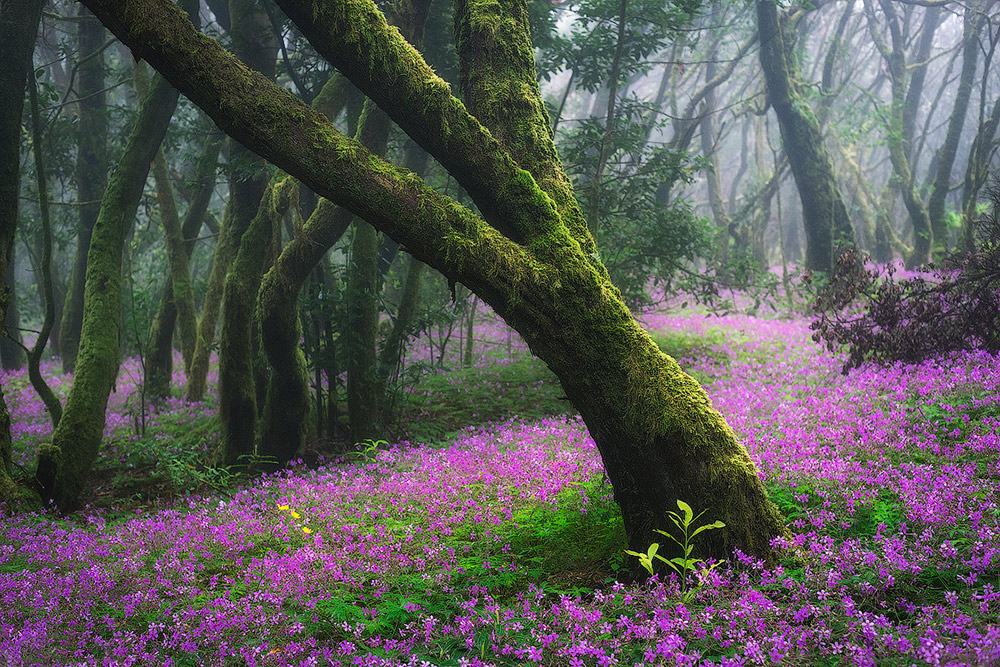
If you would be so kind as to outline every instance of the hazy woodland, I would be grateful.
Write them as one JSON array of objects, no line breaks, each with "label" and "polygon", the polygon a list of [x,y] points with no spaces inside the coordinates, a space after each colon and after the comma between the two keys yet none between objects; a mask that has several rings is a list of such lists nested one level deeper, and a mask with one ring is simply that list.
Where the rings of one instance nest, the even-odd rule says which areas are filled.
[{"label": "hazy woodland", "polygon": [[1000,36],[1000,4],[987,0],[818,0],[808,3],[603,0],[0,0],[0,665],[359,665],[363,666],[1000,665],[1000,78],[993,58]]}]

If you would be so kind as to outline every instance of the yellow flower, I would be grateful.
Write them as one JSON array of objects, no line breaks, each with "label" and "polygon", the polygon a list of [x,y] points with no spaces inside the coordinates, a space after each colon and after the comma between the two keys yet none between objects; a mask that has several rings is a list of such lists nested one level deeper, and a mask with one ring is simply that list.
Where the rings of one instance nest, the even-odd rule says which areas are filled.
[{"label": "yellow flower", "polygon": [[281,511],[285,511],[289,510],[289,506],[287,505],[279,505],[278,508]]},{"label": "yellow flower", "polygon": [[313,531],[307,527],[303,527],[302,530],[303,528],[304,533],[309,534]]},{"label": "yellow flower", "polygon": [[299,516],[301,515],[294,511],[291,511],[291,517],[297,519],[302,517]]}]

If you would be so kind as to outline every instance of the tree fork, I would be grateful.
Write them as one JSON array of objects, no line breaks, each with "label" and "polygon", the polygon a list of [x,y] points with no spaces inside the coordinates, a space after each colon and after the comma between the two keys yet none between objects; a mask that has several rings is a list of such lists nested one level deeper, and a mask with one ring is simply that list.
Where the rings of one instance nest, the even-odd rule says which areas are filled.
[{"label": "tree fork", "polygon": [[[650,528],[662,526],[678,498],[709,509],[729,526],[707,540],[707,556],[728,558],[735,547],[754,557],[772,558],[770,540],[788,534],[747,453],[697,384],[663,353],[633,319],[598,261],[579,244],[557,213],[557,208],[526,171],[515,168],[490,173],[495,178],[484,208],[509,213],[513,222],[499,226],[528,232],[533,240],[527,246],[516,243],[467,209],[430,188],[417,177],[382,160],[340,133],[318,113],[263,77],[252,73],[208,38],[198,34],[171,6],[156,0],[84,0],[119,37],[135,47],[229,133],[325,197],[348,208],[403,244],[412,255],[469,287],[524,336],[534,352],[553,369],[594,435],[623,510],[630,546],[645,549],[655,537]],[[364,31],[378,51],[379,68],[354,62],[347,75],[381,95],[388,88],[417,92],[401,102],[421,113],[440,107],[440,99],[425,100],[419,93],[427,70],[418,53],[406,47],[401,53],[386,47],[397,39],[372,4],[355,0],[336,4],[336,8],[363,5],[366,18]],[[464,133],[459,122],[446,140],[461,154],[455,160],[473,160],[481,132]],[[494,140],[488,161],[499,168],[513,163]],[[366,52],[355,43],[345,50],[364,60]],[[321,22],[330,18],[326,11],[309,13]],[[452,111],[462,108],[449,101],[443,106]],[[432,97],[440,94],[431,80]]]}]

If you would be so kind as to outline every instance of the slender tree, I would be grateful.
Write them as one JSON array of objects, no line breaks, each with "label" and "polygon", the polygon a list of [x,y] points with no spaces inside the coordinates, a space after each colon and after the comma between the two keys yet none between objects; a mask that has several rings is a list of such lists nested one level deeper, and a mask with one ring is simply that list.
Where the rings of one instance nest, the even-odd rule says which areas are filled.
[{"label": "slender tree", "polygon": [[932,191],[928,200],[927,208],[933,236],[933,254],[939,257],[948,250],[948,232],[945,216],[945,201],[951,187],[952,170],[958,150],[959,142],[968,112],[973,86],[975,82],[980,46],[978,37],[985,22],[986,15],[982,10],[980,1],[966,3],[963,26],[962,59],[961,71],[953,109],[949,119],[946,137],[936,156],[936,169]]},{"label": "slender tree", "polygon": [[599,449],[624,518],[630,545],[645,550],[678,498],[711,510],[728,525],[704,541],[707,554],[726,558],[734,547],[770,559],[772,538],[787,533],[780,516],[768,501],[756,467],[699,385],[662,352],[634,320],[597,257],[593,240],[558,159],[537,85],[525,3],[513,0],[457,7],[460,60],[474,59],[481,77],[463,77],[467,108],[368,0],[279,0],[279,5],[320,53],[358,86],[459,180],[477,204],[482,217],[428,187],[417,177],[382,160],[339,132],[320,114],[242,64],[194,27],[170,4],[160,0],[84,0],[116,35],[155,65],[230,134],[329,199],[347,207],[408,248],[411,253],[477,293],[522,334],[531,348],[557,374],[570,400],[579,409]]},{"label": "slender tree", "polygon": [[813,270],[831,272],[835,242],[854,243],[854,231],[841,195],[816,117],[801,91],[795,53],[788,30],[783,26],[784,16],[780,17],[774,0],[758,0],[756,7],[760,40],[760,59],[767,86],[768,101],[777,118],[786,155],[801,199],[806,235],[806,267]]}]

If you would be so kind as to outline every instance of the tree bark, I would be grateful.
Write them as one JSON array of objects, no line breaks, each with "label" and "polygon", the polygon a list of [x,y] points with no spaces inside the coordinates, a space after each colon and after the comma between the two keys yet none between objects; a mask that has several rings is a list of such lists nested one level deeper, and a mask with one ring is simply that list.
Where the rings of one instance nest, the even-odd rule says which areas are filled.
[{"label": "tree bark", "polygon": [[767,86],[768,100],[777,118],[784,147],[801,200],[806,237],[806,268],[830,273],[832,269],[835,242],[854,244],[854,231],[834,175],[832,162],[826,150],[817,120],[807,102],[798,89],[797,70],[792,44],[780,23],[774,0],[758,0],[756,7],[761,47],[760,58]]},{"label": "tree bark", "polygon": [[58,427],[62,412],[62,405],[45,380],[40,371],[41,358],[45,348],[55,320],[55,302],[52,275],[52,235],[48,201],[49,197],[43,155],[42,125],[36,84],[33,67],[28,70],[28,88],[31,112],[32,140],[41,221],[40,278],[44,299],[44,312],[43,321],[35,342],[27,353],[28,371],[30,382],[44,403],[49,414],[54,428]]},{"label": "tree bark", "polygon": [[[727,558],[735,547],[755,557],[772,558],[770,540],[787,532],[779,514],[769,502],[755,466],[700,386],[663,353],[634,320],[591,248],[585,228],[564,220],[552,199],[449,91],[368,0],[350,0],[329,4],[289,0],[279,2],[316,47],[430,152],[465,181],[486,220],[429,187],[417,177],[374,156],[359,143],[346,138],[318,113],[272,83],[247,69],[208,38],[197,33],[170,5],[154,0],[84,0],[121,39],[135,47],[232,135],[330,200],[347,207],[405,246],[411,254],[472,289],[523,335],[531,348],[556,374],[594,437],[621,507],[630,546],[644,550],[656,537],[651,529],[666,527],[666,513],[680,498],[728,525],[704,541],[705,556]],[[512,1],[478,6],[504,19],[476,23],[484,30],[528,32],[526,22],[506,19],[524,15],[524,4]],[[548,124],[523,130],[546,141]],[[483,170],[457,168],[479,163]],[[527,53],[520,65],[534,65]]]},{"label": "tree bark", "polygon": [[946,137],[937,154],[937,168],[932,191],[927,204],[927,210],[932,230],[933,243],[932,252],[934,257],[941,257],[948,249],[948,231],[944,213],[945,201],[951,187],[951,175],[962,131],[968,111],[973,85],[975,81],[980,47],[978,37],[986,15],[981,9],[979,2],[970,2],[965,9],[963,33],[963,51],[961,72],[952,113],[949,119]]},{"label": "tree bark", "polygon": [[75,370],[83,317],[84,286],[86,277],[86,265],[93,227],[98,217],[101,198],[106,186],[109,157],[107,151],[108,120],[107,115],[104,70],[105,65],[102,47],[106,38],[104,28],[84,6],[80,5],[78,13],[78,42],[79,56],[84,59],[77,71],[77,85],[79,115],[77,126],[77,162],[75,166],[76,197],[81,204],[77,209],[76,249],[59,329],[59,346],[64,372],[69,373]]},{"label": "tree bark", "polygon": [[[242,145],[231,141],[228,156],[229,178],[229,200],[213,262],[188,379],[187,397],[189,401],[202,401],[205,392],[211,352],[215,341],[216,328],[224,294],[226,277],[240,247],[241,239],[256,215],[268,182],[267,165]],[[233,51],[246,65],[269,78],[273,78],[276,66],[277,48],[267,16],[250,0],[231,0],[227,8]]]},{"label": "tree bark", "polygon": [[118,372],[121,319],[121,272],[124,241],[133,222],[151,162],[164,136],[178,98],[178,92],[163,77],[157,77],[148,96],[142,102],[137,120],[103,196],[99,215],[94,227],[88,256],[84,300],[84,315],[75,378],[68,397],[63,416],[53,434],[51,443],[41,447],[36,477],[44,496],[53,501],[63,511],[75,510],[88,481],[89,472],[102,438],[107,402]]},{"label": "tree bark", "polygon": [[13,245],[5,273],[5,287],[8,301],[4,321],[4,331],[0,333],[0,366],[5,370],[19,370],[23,368],[26,360],[22,344],[23,339],[20,329],[20,317],[16,299],[15,264]]},{"label": "tree bark", "polygon": [[[0,98],[0,276],[4,276],[4,284],[0,285],[0,321],[6,321],[6,313],[10,300],[10,289],[6,282],[13,249],[17,219],[20,184],[20,159],[21,121],[28,68],[33,66],[31,58],[44,1],[40,0],[27,0],[22,2],[0,2],[0,90],[4,91]],[[0,387],[0,502],[17,502],[22,494],[12,479],[10,416]]]},{"label": "tree bark", "polygon": [[255,303],[274,226],[280,224],[281,219],[289,207],[289,199],[295,186],[292,179],[287,178],[280,182],[267,186],[258,211],[241,239],[239,250],[226,279],[219,353],[219,415],[222,428],[224,465],[248,465],[247,457],[254,453],[257,415],[257,397],[254,379],[252,340],[257,323],[255,319]]},{"label": "tree bark", "polygon": [[[185,246],[181,224],[164,151],[161,146],[152,160],[151,168],[157,190],[157,198],[167,254],[169,294],[164,295],[171,304],[174,315],[180,324],[181,348],[185,368],[189,370],[197,333],[197,323],[187,250]],[[154,401],[169,397],[172,371],[172,326],[159,328],[160,319],[155,315],[148,337],[147,360],[145,367],[145,379],[147,395]],[[136,91],[141,97],[149,93],[149,75],[144,63],[136,63],[135,70]],[[164,363],[164,357],[168,358],[170,363]],[[165,304],[162,300],[158,312]]]},{"label": "tree bark", "polygon": [[[178,313],[172,276],[168,275],[150,331],[145,365],[147,394],[154,400],[169,396],[173,365],[173,336]],[[209,138],[196,165],[193,191],[188,193],[188,208],[180,227],[183,251],[186,258],[190,259],[196,237],[203,223],[214,188],[218,159],[224,137],[213,126],[209,131]],[[194,337],[189,343],[189,356],[185,358],[185,370],[190,376],[197,340],[197,319],[188,327]],[[184,275],[183,269],[179,267],[178,272]]]}]

